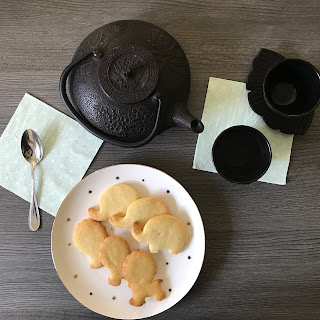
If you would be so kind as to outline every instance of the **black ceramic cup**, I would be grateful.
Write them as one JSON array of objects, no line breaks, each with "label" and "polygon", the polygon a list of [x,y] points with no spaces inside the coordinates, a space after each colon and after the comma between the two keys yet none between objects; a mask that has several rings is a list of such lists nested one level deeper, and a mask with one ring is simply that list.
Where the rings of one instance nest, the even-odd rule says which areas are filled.
[{"label": "black ceramic cup", "polygon": [[296,118],[303,117],[312,112],[320,104],[320,76],[318,71],[313,65],[306,61],[298,59],[286,59],[276,64],[267,72],[263,84],[263,92],[265,101],[272,112],[277,115],[281,122],[281,117],[290,118]]},{"label": "black ceramic cup", "polygon": [[233,182],[245,184],[251,183],[261,178],[268,169],[270,165],[272,157],[271,147],[267,139],[261,132],[254,128],[240,125],[231,127],[225,130],[218,136],[213,145],[212,152],[214,164],[218,173],[227,180]]}]

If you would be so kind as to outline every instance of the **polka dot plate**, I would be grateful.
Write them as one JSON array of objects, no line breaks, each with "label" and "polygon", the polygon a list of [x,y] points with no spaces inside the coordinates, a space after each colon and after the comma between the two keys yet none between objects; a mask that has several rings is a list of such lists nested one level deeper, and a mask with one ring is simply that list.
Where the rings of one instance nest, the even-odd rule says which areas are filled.
[{"label": "polka dot plate", "polygon": [[[203,262],[205,250],[205,235],[202,220],[196,205],[186,190],[175,180],[164,172],[148,166],[129,164],[122,164],[105,168],[95,172],[85,178],[71,190],[62,203],[57,214],[52,228],[51,243],[52,256],[56,270],[62,282],[72,295],[82,304],[96,313],[117,319],[141,319],[158,314],[172,307],[185,296],[192,287],[200,272]],[[147,196],[153,196],[162,199],[168,206],[171,214],[185,223],[189,233],[189,239],[182,252],[177,255],[172,255],[163,250],[156,254],[151,254],[157,263],[157,273],[155,279],[163,279],[161,286],[166,293],[166,298],[160,302],[146,297],[146,303],[141,307],[134,307],[129,304],[129,300],[133,295],[123,279],[120,286],[114,287],[108,284],[109,271],[104,267],[92,270],[89,266],[89,258],[75,247],[72,241],[73,231],[79,222],[89,217],[87,211],[89,207],[98,205],[101,194],[108,188],[116,183],[127,183],[134,187],[142,197]],[[147,244],[137,242],[131,235],[130,229],[120,229],[113,227],[107,220],[104,224],[109,235],[117,235],[123,237],[129,244],[131,251],[139,249],[149,252]]]}]

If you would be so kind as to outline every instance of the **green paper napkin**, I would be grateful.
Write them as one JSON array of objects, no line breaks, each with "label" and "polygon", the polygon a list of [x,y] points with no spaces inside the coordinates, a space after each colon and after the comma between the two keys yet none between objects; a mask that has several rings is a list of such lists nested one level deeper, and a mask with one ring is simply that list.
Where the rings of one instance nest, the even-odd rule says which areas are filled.
[{"label": "green paper napkin", "polygon": [[231,126],[240,125],[245,125],[253,127],[257,129],[265,135],[271,145],[272,153],[272,162],[267,172],[258,180],[260,181],[282,185],[286,185],[286,179],[290,158],[293,136],[281,133],[279,130],[274,130],[268,127],[260,116],[255,113],[250,107],[247,96],[246,84],[239,82],[215,78],[210,78],[208,87],[202,119],[205,128],[203,133],[199,134],[192,168],[212,172],[216,172],[212,159],[212,147],[215,140],[220,133]]},{"label": "green paper napkin", "polygon": [[37,132],[42,142],[44,154],[43,158],[36,168],[35,173],[35,180],[38,204],[40,208],[55,216],[62,201],[72,188],[81,180],[100,147],[102,143],[102,141],[87,131],[74,120],[30,95],[26,93],[0,138],[1,157],[0,158],[0,185],[24,199],[30,202],[31,196],[31,165],[22,157],[20,141],[23,133],[25,129],[32,129]]}]

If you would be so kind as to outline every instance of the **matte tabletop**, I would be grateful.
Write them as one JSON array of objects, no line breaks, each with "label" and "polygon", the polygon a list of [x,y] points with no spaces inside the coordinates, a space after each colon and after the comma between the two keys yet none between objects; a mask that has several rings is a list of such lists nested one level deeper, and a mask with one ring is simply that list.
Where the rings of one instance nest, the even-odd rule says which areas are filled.
[{"label": "matte tabletop", "polygon": [[[286,187],[258,182],[248,185],[238,185],[227,182],[218,175],[191,169],[198,135],[181,128],[171,128],[143,147],[136,149],[125,149],[104,143],[87,171],[86,175],[106,166],[122,163],[137,163],[159,168],[178,180],[192,196],[198,207],[204,223],[206,236],[206,253],[203,268],[193,288],[179,303],[153,319],[320,319],[320,203],[319,199],[320,181],[320,110],[316,110],[312,126],[304,136],[295,135]],[[93,30],[109,22],[124,19],[139,19],[151,22],[163,28],[177,39],[185,51],[190,64],[192,78],[188,108],[196,116],[201,118],[209,76],[245,82],[253,59],[262,47],[276,51],[286,57],[302,58],[320,68],[320,1],[285,0],[281,1],[255,0],[180,0],[155,0],[109,1],[58,0],[44,1],[0,0],[0,134],[4,130],[25,92],[30,93],[63,112],[69,114],[59,96],[58,83],[62,70],[67,66],[80,42]],[[0,319],[21,319],[25,320],[44,319],[104,319],[77,302],[63,285],[56,272],[51,258],[50,239],[54,217],[42,211],[42,228],[34,234],[28,230],[27,221],[29,203],[0,187]]]}]

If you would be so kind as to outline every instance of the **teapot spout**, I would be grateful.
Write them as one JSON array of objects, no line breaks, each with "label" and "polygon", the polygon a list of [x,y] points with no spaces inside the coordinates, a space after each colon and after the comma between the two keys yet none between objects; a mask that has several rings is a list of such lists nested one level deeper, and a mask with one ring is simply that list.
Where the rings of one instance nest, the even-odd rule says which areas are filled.
[{"label": "teapot spout", "polygon": [[204,130],[204,126],[202,122],[194,117],[188,110],[186,104],[181,102],[179,102],[175,104],[174,109],[174,113],[172,119],[173,123],[178,126],[186,128],[196,133],[200,133]]}]

